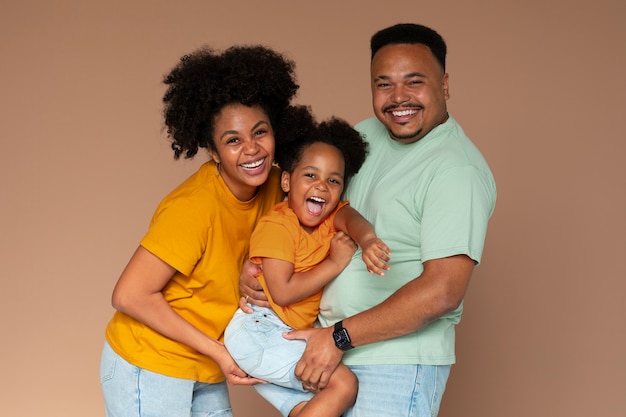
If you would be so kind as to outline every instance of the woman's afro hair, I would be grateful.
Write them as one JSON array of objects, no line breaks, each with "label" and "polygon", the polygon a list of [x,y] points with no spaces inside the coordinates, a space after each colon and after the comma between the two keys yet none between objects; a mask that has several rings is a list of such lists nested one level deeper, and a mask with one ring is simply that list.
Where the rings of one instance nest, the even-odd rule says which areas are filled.
[{"label": "woman's afro hair", "polygon": [[292,173],[302,157],[304,150],[309,146],[319,141],[336,147],[342,154],[345,162],[344,185],[348,184],[349,180],[358,172],[365,160],[368,150],[368,145],[360,134],[345,121],[336,117],[332,117],[320,123],[317,123],[308,106],[291,106],[285,111],[276,131],[276,161],[281,170]]},{"label": "woman's afro hair", "polygon": [[182,57],[177,65],[165,76],[163,81],[167,88],[163,98],[164,108],[164,121],[176,160],[182,155],[186,158],[192,158],[200,148],[216,150],[212,137],[215,117],[224,106],[231,104],[242,104],[248,106],[260,106],[268,116],[272,124],[281,117],[283,110],[287,107],[299,88],[294,75],[295,63],[284,56],[264,46],[255,45],[251,46],[233,46],[221,52],[205,47]]}]

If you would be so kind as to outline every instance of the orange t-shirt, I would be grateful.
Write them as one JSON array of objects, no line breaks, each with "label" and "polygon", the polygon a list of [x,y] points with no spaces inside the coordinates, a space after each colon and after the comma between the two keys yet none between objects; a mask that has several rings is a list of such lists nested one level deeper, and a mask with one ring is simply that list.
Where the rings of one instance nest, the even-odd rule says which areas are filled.
[{"label": "orange t-shirt", "polygon": [[[258,220],[284,197],[279,185],[279,169],[273,168],[269,178],[252,200],[243,202],[236,199],[225,184],[221,175],[217,176],[215,163],[211,161],[201,166],[199,170],[168,195],[160,204],[141,243],[143,247],[177,270],[162,292],[172,309],[190,323],[212,338],[222,340],[224,330],[238,306],[239,296],[238,284],[241,267],[247,255],[251,234]],[[106,328],[106,339],[116,353],[134,365],[164,375],[214,384],[225,379],[219,367],[214,361],[185,345],[165,337],[144,324],[121,312],[117,311]]]},{"label": "orange t-shirt", "polygon": [[[333,224],[335,216],[338,210],[350,202],[342,200],[335,209],[310,235],[302,228],[296,215],[288,206],[287,201],[283,201],[275,206],[269,213],[260,220],[252,235],[250,243],[250,261],[261,265],[262,258],[272,258],[286,261],[294,264],[294,272],[305,272],[313,268],[323,261],[328,255],[332,238],[336,232]],[[263,275],[259,279],[268,298],[272,309],[286,324],[295,329],[311,328],[317,318],[322,289],[315,294],[288,306],[280,306],[275,303],[269,291]]]}]

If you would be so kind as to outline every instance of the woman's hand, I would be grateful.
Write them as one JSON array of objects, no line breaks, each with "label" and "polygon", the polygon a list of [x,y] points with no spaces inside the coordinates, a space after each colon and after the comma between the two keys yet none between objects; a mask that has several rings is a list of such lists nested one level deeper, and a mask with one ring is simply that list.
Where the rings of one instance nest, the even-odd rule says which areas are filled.
[{"label": "woman's hand", "polygon": [[254,385],[260,383],[266,383],[266,381],[257,378],[251,377],[238,366],[232,358],[223,344],[217,341],[220,347],[214,352],[212,357],[218,365],[224,374],[229,385]]}]

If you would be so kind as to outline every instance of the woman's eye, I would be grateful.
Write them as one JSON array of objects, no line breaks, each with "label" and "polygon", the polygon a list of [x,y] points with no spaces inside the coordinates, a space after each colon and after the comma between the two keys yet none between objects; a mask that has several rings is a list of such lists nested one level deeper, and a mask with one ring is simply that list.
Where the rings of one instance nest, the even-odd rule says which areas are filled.
[{"label": "woman's eye", "polygon": [[227,145],[233,143],[237,143],[239,142],[239,138],[229,138],[226,142]]},{"label": "woman's eye", "polygon": [[255,131],[255,136],[262,136],[266,134],[267,132],[267,130],[262,130],[264,129]]}]

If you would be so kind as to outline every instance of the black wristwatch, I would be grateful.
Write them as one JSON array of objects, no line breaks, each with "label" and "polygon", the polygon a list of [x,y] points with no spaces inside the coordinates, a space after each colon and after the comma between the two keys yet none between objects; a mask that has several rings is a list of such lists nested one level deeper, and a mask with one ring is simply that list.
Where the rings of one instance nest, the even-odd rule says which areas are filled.
[{"label": "black wristwatch", "polygon": [[351,340],[347,331],[342,325],[342,321],[340,321],[336,323],[335,322],[333,335],[334,341],[336,346],[343,351],[347,351],[354,348],[351,344]]}]

